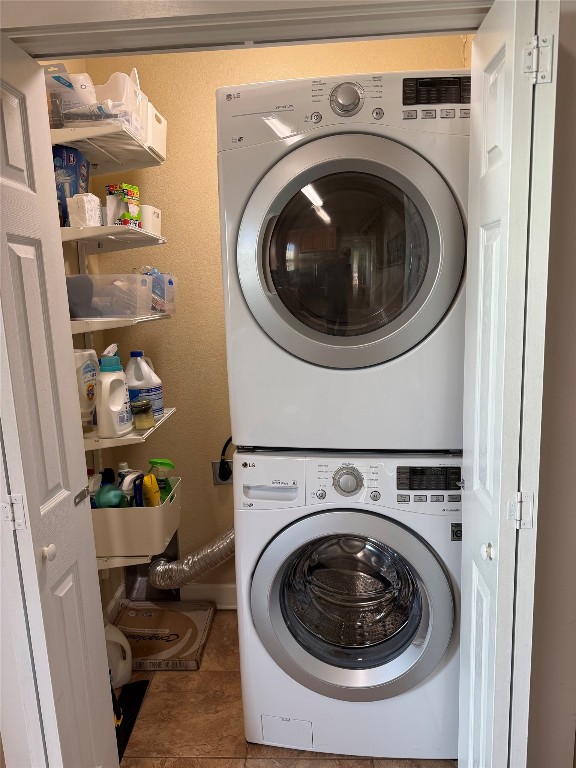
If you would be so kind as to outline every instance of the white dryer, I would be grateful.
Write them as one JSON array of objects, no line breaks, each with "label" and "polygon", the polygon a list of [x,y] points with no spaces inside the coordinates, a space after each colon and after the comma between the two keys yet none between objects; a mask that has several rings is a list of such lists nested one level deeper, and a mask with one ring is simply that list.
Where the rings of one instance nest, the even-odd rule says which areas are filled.
[{"label": "white dryer", "polygon": [[220,89],[217,94],[218,158],[230,402],[234,443],[241,446],[373,450],[459,450],[462,446],[465,225],[468,169],[470,77],[462,71],[369,75],[253,84]]},{"label": "white dryer", "polygon": [[242,688],[246,739],[250,742],[321,752],[380,757],[442,759],[457,757],[458,713],[458,659],[461,539],[460,460],[451,456],[366,454],[237,452],[234,458],[234,482],[237,590]]}]

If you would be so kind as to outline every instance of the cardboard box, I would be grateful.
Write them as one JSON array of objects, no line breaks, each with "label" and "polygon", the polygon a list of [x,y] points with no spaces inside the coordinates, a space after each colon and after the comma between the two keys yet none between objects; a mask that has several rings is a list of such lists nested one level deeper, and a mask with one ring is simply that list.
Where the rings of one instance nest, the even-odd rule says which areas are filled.
[{"label": "cardboard box", "polygon": [[132,652],[133,670],[173,671],[198,669],[215,612],[215,604],[208,602],[160,602],[156,603],[133,601],[120,604],[121,608],[115,623],[128,639]]},{"label": "cardboard box", "polygon": [[90,163],[76,148],[56,145],[52,147],[57,197],[61,216],[61,226],[69,226],[69,218],[67,200],[77,194],[84,194],[88,192],[88,187],[90,168]]}]

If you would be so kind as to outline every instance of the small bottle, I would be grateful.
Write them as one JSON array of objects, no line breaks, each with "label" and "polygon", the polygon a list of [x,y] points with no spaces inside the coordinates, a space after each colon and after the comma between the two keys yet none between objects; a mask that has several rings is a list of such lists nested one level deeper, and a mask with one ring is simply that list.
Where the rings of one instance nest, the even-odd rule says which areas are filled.
[{"label": "small bottle", "polygon": [[134,429],[137,431],[145,431],[155,426],[155,421],[151,403],[149,399],[139,399],[130,401],[130,406],[134,419]]}]

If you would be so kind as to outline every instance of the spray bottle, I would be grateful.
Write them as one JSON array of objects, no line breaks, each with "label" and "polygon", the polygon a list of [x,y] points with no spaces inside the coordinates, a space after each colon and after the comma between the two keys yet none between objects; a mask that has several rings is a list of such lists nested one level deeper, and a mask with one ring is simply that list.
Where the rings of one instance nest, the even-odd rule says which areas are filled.
[{"label": "spray bottle", "polygon": [[150,459],[150,464],[148,472],[156,476],[160,494],[161,503],[163,503],[172,491],[172,485],[168,476],[168,470],[174,470],[175,466],[171,460],[165,459]]}]

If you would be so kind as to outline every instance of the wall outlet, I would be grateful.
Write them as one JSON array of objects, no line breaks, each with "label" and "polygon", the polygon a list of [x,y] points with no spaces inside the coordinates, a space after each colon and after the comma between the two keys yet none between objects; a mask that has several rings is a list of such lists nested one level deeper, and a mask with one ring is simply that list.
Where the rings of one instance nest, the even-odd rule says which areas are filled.
[{"label": "wall outlet", "polygon": [[[233,481],[232,474],[229,479],[224,481],[220,479],[218,473],[219,469],[220,461],[213,461],[212,465],[213,485],[231,485]],[[230,467],[232,470],[232,463],[233,462],[229,461]]]}]

